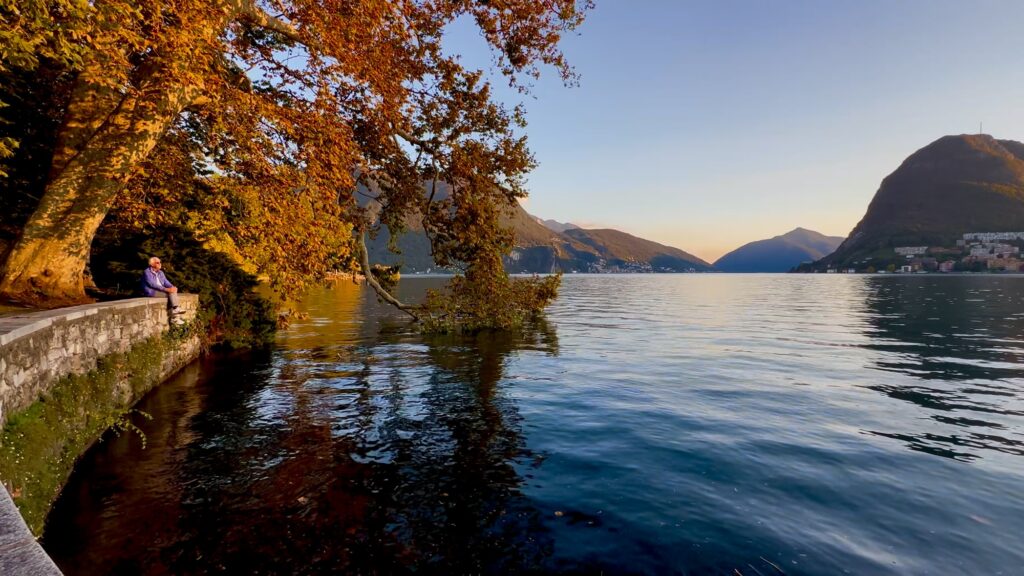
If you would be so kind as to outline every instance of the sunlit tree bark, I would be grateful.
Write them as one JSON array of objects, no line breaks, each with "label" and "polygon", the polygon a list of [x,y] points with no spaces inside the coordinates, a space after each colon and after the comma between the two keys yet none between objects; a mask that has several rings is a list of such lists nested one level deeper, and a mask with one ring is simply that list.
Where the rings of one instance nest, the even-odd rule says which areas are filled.
[{"label": "sunlit tree bark", "polygon": [[38,207],[26,225],[19,240],[8,255],[0,274],[0,293],[14,300],[33,303],[44,297],[51,306],[84,300],[83,272],[92,240],[116,195],[122,190],[134,167],[147,157],[162,135],[182,110],[200,94],[199,88],[179,85],[170,79],[155,77],[145,83],[139,92],[119,99],[112,97],[112,90],[92,81],[93,75],[102,74],[101,69],[86,70],[80,75],[54,157],[49,183]]}]

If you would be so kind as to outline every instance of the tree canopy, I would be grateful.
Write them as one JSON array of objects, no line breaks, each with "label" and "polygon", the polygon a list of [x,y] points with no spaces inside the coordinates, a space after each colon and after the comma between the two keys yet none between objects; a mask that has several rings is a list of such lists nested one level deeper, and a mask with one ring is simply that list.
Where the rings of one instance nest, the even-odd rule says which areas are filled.
[{"label": "tree canopy", "polygon": [[[521,90],[547,66],[571,84],[575,77],[558,46],[563,35],[580,25],[591,0],[320,0],[266,1],[2,0],[0,10],[0,76],[13,80],[0,87],[0,102],[24,101],[28,84],[12,79],[39,77],[60,86],[51,114],[60,121],[46,147],[53,153],[44,174],[39,174],[39,197],[0,267],[0,295],[25,302],[55,305],[84,298],[82,275],[94,234],[112,207],[125,222],[144,227],[166,218],[189,219],[202,240],[225,243],[259,273],[286,290],[332,270],[360,268],[363,237],[383,225],[399,233],[411,216],[422,219],[438,263],[462,266],[466,272],[449,295],[472,293],[487,285],[520,294],[501,269],[500,255],[512,247],[509,232],[497,225],[499,212],[524,195],[523,176],[535,165],[521,130],[525,125],[523,111],[497,102],[483,71],[466,69],[442,41],[452,25],[473,22],[492,51],[494,68]],[[0,129],[0,158],[15,169],[19,162],[19,132]],[[374,211],[360,205],[353,193],[359,185],[375,190]],[[441,180],[451,189],[442,199],[431,192]],[[550,284],[535,287],[527,300],[550,293]]]}]

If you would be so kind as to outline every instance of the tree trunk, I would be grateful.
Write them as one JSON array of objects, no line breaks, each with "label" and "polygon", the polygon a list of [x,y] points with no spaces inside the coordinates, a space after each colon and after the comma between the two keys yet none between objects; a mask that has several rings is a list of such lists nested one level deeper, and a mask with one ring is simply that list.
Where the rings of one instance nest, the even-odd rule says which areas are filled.
[{"label": "tree trunk", "polygon": [[[0,297],[42,307],[53,307],[86,301],[83,284],[83,272],[92,240],[117,193],[123,189],[134,168],[144,160],[173,121],[200,91],[194,87],[187,87],[156,75],[137,90],[114,101],[99,83],[77,87],[54,159],[49,182],[39,206],[29,220],[0,270]],[[86,70],[79,83],[89,83]]]}]

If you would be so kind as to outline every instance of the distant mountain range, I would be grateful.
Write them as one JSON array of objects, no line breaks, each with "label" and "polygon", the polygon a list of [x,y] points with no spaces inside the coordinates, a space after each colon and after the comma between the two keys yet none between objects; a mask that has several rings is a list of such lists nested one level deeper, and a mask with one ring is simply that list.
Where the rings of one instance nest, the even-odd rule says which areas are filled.
[{"label": "distant mountain range", "polygon": [[[515,249],[506,260],[506,268],[513,273],[582,272],[707,272],[719,270],[730,272],[784,272],[801,263],[819,258],[830,252],[842,239],[799,228],[781,236],[748,244],[719,259],[715,266],[688,252],[612,229],[585,229],[573,224],[543,219],[531,215],[517,204],[504,215],[503,223],[513,229],[516,237]],[[400,264],[404,273],[439,271],[431,256],[430,244],[417,217],[406,220],[407,231],[398,238],[399,255],[387,249],[389,237],[387,229],[368,242],[371,262],[391,265]],[[372,210],[375,191],[360,188],[361,203]],[[447,193],[447,186],[441,186],[436,197],[443,198]]]},{"label": "distant mountain range", "polygon": [[[513,229],[516,237],[515,249],[505,262],[509,272],[679,272],[683,271],[784,272],[798,266],[802,271],[837,267],[863,269],[895,260],[894,247],[917,246],[953,246],[965,232],[1024,232],[1024,143],[1008,140],[997,140],[987,135],[945,136],[912,154],[882,182],[862,219],[846,239],[827,236],[801,227],[776,237],[746,244],[718,259],[713,266],[690,253],[611,229],[584,229],[573,224],[536,218],[517,204],[504,216],[504,223]],[[428,241],[415,217],[407,221],[408,232],[399,239],[400,255],[387,251],[387,230],[369,243],[371,261],[388,264],[402,264],[404,272],[435,270]],[[373,193],[363,190],[367,198]]]},{"label": "distant mountain range", "polygon": [[[515,248],[506,261],[506,268],[512,273],[545,273],[560,270],[567,272],[666,272],[711,271],[711,265],[698,257],[683,251],[611,229],[585,230],[575,225],[537,218],[529,214],[517,204],[504,215],[503,223],[513,229],[516,237]],[[431,255],[429,242],[417,218],[409,218],[406,223],[408,230],[398,238],[399,255],[389,251],[387,247],[389,236],[387,228],[367,243],[371,262],[390,265],[401,264],[403,273],[437,271]],[[361,187],[360,192],[361,203],[372,208],[374,191]],[[448,187],[441,187],[439,198],[445,195]]]},{"label": "distant mountain range", "polygon": [[677,248],[671,247],[647,240],[613,229],[586,229],[577,228],[567,230],[564,235],[590,248],[599,255],[599,262],[603,261],[602,267],[636,271],[673,272],[686,271],[710,271],[711,265],[698,257]]},{"label": "distant mountain range", "polygon": [[1004,232],[1024,230],[1024,143],[979,135],[945,136],[912,154],[891,174],[884,179],[860,222],[835,252],[814,263],[813,269],[832,267],[861,269],[871,263],[883,263],[894,258],[894,248],[904,246],[952,246],[966,232]]},{"label": "distant mountain range", "polygon": [[714,264],[715,270],[723,272],[786,272],[803,263],[818,260],[832,253],[844,241],[843,237],[828,236],[802,228],[797,228],[787,233],[772,238],[748,243],[719,258]]},{"label": "distant mountain range", "polygon": [[553,231],[561,233],[565,232],[568,230],[581,228],[581,227],[571,223],[563,223],[553,220],[545,220],[538,217],[534,217],[540,224]]}]

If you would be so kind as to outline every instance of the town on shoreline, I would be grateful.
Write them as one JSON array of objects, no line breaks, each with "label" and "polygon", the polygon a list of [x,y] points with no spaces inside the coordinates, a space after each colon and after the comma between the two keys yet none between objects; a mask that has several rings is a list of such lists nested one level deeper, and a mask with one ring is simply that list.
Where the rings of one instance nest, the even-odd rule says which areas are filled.
[{"label": "town on shoreline", "polygon": [[952,246],[934,245],[892,247],[890,254],[876,254],[855,262],[855,266],[841,267],[827,267],[826,273],[974,273],[984,272],[1003,273],[1024,273],[1024,261],[1021,257],[1021,249],[1024,245],[1024,232],[968,232]]}]

